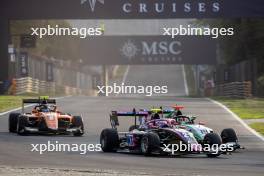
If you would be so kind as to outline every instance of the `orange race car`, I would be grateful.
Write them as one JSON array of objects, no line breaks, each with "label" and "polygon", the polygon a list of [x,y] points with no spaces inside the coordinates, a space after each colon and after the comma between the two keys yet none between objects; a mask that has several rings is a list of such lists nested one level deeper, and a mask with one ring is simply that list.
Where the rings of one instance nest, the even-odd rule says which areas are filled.
[{"label": "orange race car", "polygon": [[[84,133],[84,129],[83,120],[81,116],[73,116],[69,114],[61,112],[57,110],[56,101],[55,99],[50,99],[46,96],[42,96],[37,99],[22,99],[22,113],[10,113],[9,118],[9,132],[16,133],[20,135],[24,135],[32,133],[37,133],[66,134],[71,133],[75,136],[82,136]],[[33,109],[31,113],[24,113],[24,104],[28,103],[31,104],[36,104]]]}]

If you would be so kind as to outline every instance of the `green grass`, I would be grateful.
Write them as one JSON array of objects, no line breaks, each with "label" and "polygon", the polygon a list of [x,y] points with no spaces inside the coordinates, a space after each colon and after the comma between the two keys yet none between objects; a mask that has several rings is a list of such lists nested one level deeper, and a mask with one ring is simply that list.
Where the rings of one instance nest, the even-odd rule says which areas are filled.
[{"label": "green grass", "polygon": [[262,134],[263,136],[264,134],[264,123],[262,122],[254,122],[256,123],[251,123],[249,126],[254,129],[258,132]]},{"label": "green grass", "polygon": [[244,119],[260,119],[264,118],[264,98],[260,98],[242,99],[235,99],[219,97],[215,97],[214,99],[222,103],[227,106],[227,107],[241,118]]},{"label": "green grass", "polygon": [[3,112],[14,108],[21,107],[23,97],[24,98],[29,98],[29,96],[10,96],[2,95],[4,96],[0,96],[0,112]]},{"label": "green grass", "polygon": [[31,93],[26,93],[26,94],[14,96],[15,95],[0,95],[0,112],[8,111],[9,110],[14,108],[21,107],[22,105],[22,99],[29,98],[38,98],[40,96],[49,96],[50,98],[55,97],[66,96],[63,94],[56,94],[56,96],[55,96],[51,94],[43,94],[43,95]]}]

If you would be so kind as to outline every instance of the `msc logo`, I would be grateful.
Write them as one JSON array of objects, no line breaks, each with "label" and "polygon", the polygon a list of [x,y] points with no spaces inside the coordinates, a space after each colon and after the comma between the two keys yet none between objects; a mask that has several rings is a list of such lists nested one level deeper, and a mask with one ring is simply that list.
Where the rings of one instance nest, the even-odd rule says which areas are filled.
[{"label": "msc logo", "polygon": [[126,57],[130,60],[136,56],[140,50],[138,48],[135,43],[134,43],[130,40],[129,40],[122,46],[121,51],[122,55],[124,55]]},{"label": "msc logo", "polygon": [[121,54],[130,59],[133,58],[138,54],[139,54],[142,56],[153,56],[172,55],[180,55],[182,52],[182,43],[179,41],[151,41],[153,42],[145,41],[141,41],[138,46],[133,42],[130,40],[124,43],[124,44],[121,48]]},{"label": "msc logo", "polygon": [[88,1],[92,12],[94,12],[97,1],[102,4],[104,4],[104,0],[86,0],[81,0],[81,5],[86,4],[84,3],[88,3],[86,2]]},{"label": "msc logo", "polygon": [[121,55],[128,59],[130,62],[134,59],[139,58],[144,62],[173,62],[181,62],[182,60],[181,55],[183,51],[182,48],[182,43],[179,41],[144,41],[134,42],[130,40],[127,40],[121,47],[120,52],[121,50]]}]

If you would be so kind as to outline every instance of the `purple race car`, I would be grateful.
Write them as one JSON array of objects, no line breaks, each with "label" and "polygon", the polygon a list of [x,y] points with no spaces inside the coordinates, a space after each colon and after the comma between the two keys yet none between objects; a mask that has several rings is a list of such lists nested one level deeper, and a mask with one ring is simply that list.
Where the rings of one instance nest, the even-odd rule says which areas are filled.
[{"label": "purple race car", "polygon": [[[128,132],[117,132],[117,126],[119,126],[119,122],[118,117],[135,117],[135,122],[134,126],[137,126],[137,120],[141,121],[150,114],[142,111],[136,112],[135,109],[131,112],[122,112],[112,111],[110,115],[110,120],[112,128],[103,129],[100,136],[100,141],[103,152],[120,152],[141,153],[145,155],[160,154],[171,154],[175,155],[186,154],[198,154],[205,153],[209,157],[214,157],[219,156],[221,152],[214,150],[209,150],[205,152],[204,147],[199,144],[195,138],[192,133],[184,129],[178,128],[174,125],[175,121],[174,119],[154,119],[148,122],[144,128],[140,128],[134,129]],[[221,140],[218,135],[210,132],[207,136],[205,143],[209,146],[221,145]],[[189,147],[184,150],[180,150],[179,146],[183,145]]]}]

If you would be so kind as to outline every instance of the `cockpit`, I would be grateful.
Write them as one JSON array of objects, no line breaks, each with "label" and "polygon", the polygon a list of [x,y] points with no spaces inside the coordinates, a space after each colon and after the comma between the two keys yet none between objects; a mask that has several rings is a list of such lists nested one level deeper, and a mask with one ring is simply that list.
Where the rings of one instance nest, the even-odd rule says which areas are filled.
[{"label": "cockpit", "polygon": [[54,105],[50,105],[43,104],[35,106],[33,111],[42,112],[55,112],[56,110],[56,106]]}]

